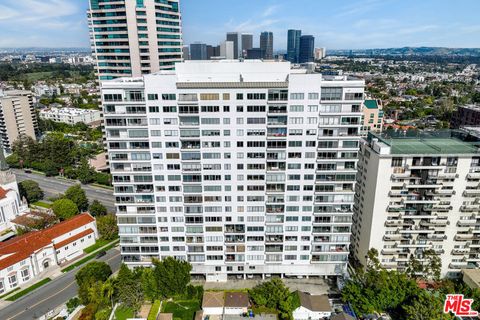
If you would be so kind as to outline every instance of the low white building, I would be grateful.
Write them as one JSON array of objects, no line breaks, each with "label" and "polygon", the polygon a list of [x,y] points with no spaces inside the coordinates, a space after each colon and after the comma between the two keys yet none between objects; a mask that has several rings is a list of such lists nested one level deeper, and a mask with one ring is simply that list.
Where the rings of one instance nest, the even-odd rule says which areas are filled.
[{"label": "low white building", "polygon": [[82,122],[88,124],[102,119],[100,110],[83,109],[75,108],[63,108],[51,107],[40,111],[40,118],[42,119],[65,123],[72,125]]},{"label": "low white building", "polygon": [[241,315],[248,312],[249,302],[249,298],[246,293],[238,292],[226,292],[225,295],[224,311],[224,315]]},{"label": "low white building", "polygon": [[0,235],[6,234],[4,233],[13,227],[11,221],[21,214],[28,210],[27,204],[22,202],[20,198],[19,191],[15,175],[10,171],[0,171]]},{"label": "low white building", "polygon": [[297,291],[300,299],[300,307],[299,307],[293,311],[293,316],[294,320],[317,320],[331,317],[332,309],[328,299],[328,295],[311,295],[308,293]]},{"label": "low white building", "polygon": [[202,303],[203,316],[218,315],[222,315],[224,310],[225,300],[224,295],[226,294],[222,291],[208,291],[204,293]]},{"label": "low white building", "polygon": [[24,235],[12,239],[0,244],[0,295],[12,290],[18,286],[32,280],[48,268],[57,266],[81,255],[86,247],[93,245],[98,237],[95,219],[89,213],[83,213],[44,230],[30,232]]}]

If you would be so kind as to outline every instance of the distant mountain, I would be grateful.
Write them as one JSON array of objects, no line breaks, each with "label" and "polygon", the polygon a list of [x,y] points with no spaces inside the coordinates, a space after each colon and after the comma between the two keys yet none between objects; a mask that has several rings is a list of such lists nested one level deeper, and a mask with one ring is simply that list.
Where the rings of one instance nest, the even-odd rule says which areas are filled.
[{"label": "distant mountain", "polygon": [[457,48],[435,47],[403,47],[401,48],[392,48],[376,49],[334,50],[329,50],[329,55],[343,55],[366,56],[376,56],[380,55],[393,56],[473,56],[477,57],[480,56],[480,48]]}]

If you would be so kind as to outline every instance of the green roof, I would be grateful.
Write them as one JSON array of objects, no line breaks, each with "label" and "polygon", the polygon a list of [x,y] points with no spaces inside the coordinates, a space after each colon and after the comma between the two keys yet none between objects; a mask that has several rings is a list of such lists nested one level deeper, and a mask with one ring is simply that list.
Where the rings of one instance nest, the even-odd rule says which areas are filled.
[{"label": "green roof", "polygon": [[458,139],[452,138],[439,139],[434,138],[430,139],[391,139],[391,154],[468,154],[477,153],[477,148],[472,143],[464,142]]},{"label": "green roof", "polygon": [[364,104],[367,109],[378,109],[378,105],[376,100],[366,100],[365,99]]}]

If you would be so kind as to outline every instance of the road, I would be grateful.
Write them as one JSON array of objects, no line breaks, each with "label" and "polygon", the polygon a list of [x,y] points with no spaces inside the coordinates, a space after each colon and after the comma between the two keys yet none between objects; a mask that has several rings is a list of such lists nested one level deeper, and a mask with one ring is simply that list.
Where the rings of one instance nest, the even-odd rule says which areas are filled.
[{"label": "road", "polygon": [[[45,198],[56,196],[60,193],[64,193],[68,187],[76,184],[77,183],[67,180],[60,179],[53,177],[47,177],[43,175],[32,173],[26,173],[22,170],[12,169],[17,178],[17,183],[26,180],[33,180],[37,182],[45,194]],[[101,202],[106,207],[109,212],[115,212],[113,191],[89,185],[82,185],[82,187],[90,201],[97,200]]]},{"label": "road", "polygon": [[[75,281],[75,275],[78,270],[78,268],[66,273],[16,301],[4,308],[0,310],[0,319],[5,320],[28,320],[35,319],[43,315],[66,302],[77,294],[78,287]],[[114,248],[106,252],[108,253],[97,261],[106,261],[111,267],[113,272],[117,272],[120,267],[121,259],[118,248]]]}]

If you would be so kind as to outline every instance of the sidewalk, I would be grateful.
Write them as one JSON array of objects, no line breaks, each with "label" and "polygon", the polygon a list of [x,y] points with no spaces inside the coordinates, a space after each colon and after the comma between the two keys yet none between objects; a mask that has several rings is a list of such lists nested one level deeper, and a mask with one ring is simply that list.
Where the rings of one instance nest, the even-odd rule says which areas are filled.
[{"label": "sidewalk", "polygon": [[[7,296],[3,297],[0,301],[0,310],[12,303],[16,301],[7,301],[6,299],[11,296],[16,294],[36,284],[44,279],[49,278],[53,281],[61,276],[67,274],[62,272],[63,269],[73,264],[87,256],[94,255],[105,248],[111,245],[119,239],[116,239],[99,248],[92,252],[87,254],[83,253],[83,254],[68,262],[60,265],[56,265],[51,267],[37,275],[36,275],[34,280],[26,283],[20,286],[18,290],[13,291]],[[34,290],[24,295],[25,296],[35,291]],[[68,272],[75,271],[77,269],[74,269]]]}]

